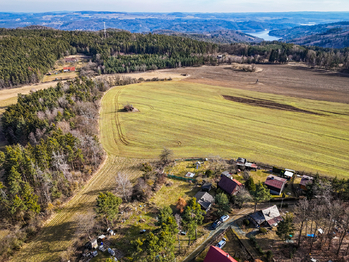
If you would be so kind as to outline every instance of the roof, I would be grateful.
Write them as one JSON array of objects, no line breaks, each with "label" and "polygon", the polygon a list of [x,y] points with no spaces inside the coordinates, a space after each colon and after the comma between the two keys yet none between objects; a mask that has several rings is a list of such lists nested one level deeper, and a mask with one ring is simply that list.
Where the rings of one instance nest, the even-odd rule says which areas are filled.
[{"label": "roof", "polygon": [[201,188],[204,189],[210,190],[212,186],[212,184],[207,182],[208,183],[203,184]]},{"label": "roof", "polygon": [[245,164],[246,163],[246,159],[239,157],[238,156],[237,162],[239,162]]},{"label": "roof", "polygon": [[218,184],[219,187],[224,191],[229,194],[233,194],[237,193],[237,192],[242,185],[241,183],[234,179],[232,179],[228,177],[223,175],[220,180]]},{"label": "roof", "polygon": [[221,173],[221,175],[225,175],[226,176],[231,177],[232,175],[229,171],[225,171]]},{"label": "roof", "polygon": [[213,246],[210,246],[210,248],[204,260],[204,262],[238,262],[233,258],[228,254],[221,249],[217,247]]},{"label": "roof", "polygon": [[314,178],[309,176],[303,175],[303,176],[300,182],[300,185],[306,186],[308,184],[312,183]]},{"label": "roof", "polygon": [[266,180],[264,184],[278,189],[282,189],[282,188],[287,181],[286,179],[278,177],[273,175],[269,175]]},{"label": "roof", "polygon": [[287,171],[287,169],[284,173],[284,175],[289,177],[293,177],[294,173],[290,171]]},{"label": "roof", "polygon": [[264,214],[265,219],[270,226],[272,226],[276,224],[281,221],[282,221],[282,218],[276,205],[273,206],[266,209],[262,210],[263,216]]},{"label": "roof", "polygon": [[262,224],[265,220],[265,218],[262,212],[261,211],[257,211],[259,212],[256,212],[250,215],[251,219],[252,217],[253,219],[258,225]]},{"label": "roof", "polygon": [[214,202],[214,198],[209,193],[200,191],[202,192],[199,192],[194,196],[199,204],[205,209],[205,210],[209,208],[212,203]]},{"label": "roof", "polygon": [[246,167],[253,168],[257,169],[258,167],[256,164],[248,162],[246,162],[245,165]]}]

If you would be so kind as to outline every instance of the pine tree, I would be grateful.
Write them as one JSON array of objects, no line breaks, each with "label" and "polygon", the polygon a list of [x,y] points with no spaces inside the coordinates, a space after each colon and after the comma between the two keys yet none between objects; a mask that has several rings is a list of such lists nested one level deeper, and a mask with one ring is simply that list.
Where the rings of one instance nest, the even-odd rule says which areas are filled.
[{"label": "pine tree", "polygon": [[230,213],[231,209],[228,197],[227,196],[225,193],[220,193],[215,196],[215,208],[217,208],[217,215],[219,216],[226,215],[229,211]]},{"label": "pine tree", "polygon": [[294,234],[295,229],[293,221],[293,216],[290,214],[285,214],[287,215],[283,217],[283,221],[279,222],[276,233],[280,239],[284,240],[285,241],[289,239],[291,239],[291,235],[295,235]]}]

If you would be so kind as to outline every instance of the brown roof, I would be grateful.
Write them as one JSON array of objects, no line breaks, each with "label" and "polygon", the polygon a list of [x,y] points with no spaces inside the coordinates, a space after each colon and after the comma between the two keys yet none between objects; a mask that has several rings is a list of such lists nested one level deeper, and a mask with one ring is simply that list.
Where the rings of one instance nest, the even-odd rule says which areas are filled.
[{"label": "brown roof", "polygon": [[239,190],[242,185],[241,183],[234,179],[231,179],[223,175],[222,177],[221,175],[221,180],[219,181],[218,186],[220,188],[227,193],[231,195],[231,194],[235,195]]},{"label": "brown roof", "polygon": [[283,185],[287,182],[287,180],[276,176],[270,175],[267,178],[266,182],[265,180],[265,185],[268,185],[275,188],[282,189]]}]

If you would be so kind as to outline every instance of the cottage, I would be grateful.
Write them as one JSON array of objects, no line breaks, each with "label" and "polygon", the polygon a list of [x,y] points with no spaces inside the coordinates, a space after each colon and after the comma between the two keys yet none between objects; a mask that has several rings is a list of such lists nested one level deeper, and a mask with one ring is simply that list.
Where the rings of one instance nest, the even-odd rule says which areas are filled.
[{"label": "cottage", "polygon": [[63,70],[63,72],[75,72],[75,67],[64,67]]},{"label": "cottage", "polygon": [[249,214],[250,221],[258,227],[270,227],[277,226],[278,223],[283,220],[276,205],[273,206],[268,208],[254,213],[250,215]]},{"label": "cottage", "polygon": [[230,178],[232,178],[232,174],[228,171],[225,171],[221,173],[221,176],[226,176]]},{"label": "cottage", "polygon": [[94,239],[90,241],[89,249],[90,247],[90,249],[94,249],[98,248],[98,246],[97,239]]},{"label": "cottage", "polygon": [[289,169],[285,169],[284,173],[283,174],[284,177],[289,180],[290,179],[292,178],[295,172],[294,170]]},{"label": "cottage", "polygon": [[273,175],[269,175],[264,183],[268,188],[269,190],[270,188],[270,193],[274,195],[280,195],[282,192],[287,182],[287,180],[283,178],[278,177]]},{"label": "cottage", "polygon": [[303,175],[303,176],[300,182],[300,188],[304,190],[307,190],[307,186],[308,184],[312,184],[313,183],[313,179],[315,178],[309,176]]},{"label": "cottage", "polygon": [[243,186],[243,184],[238,181],[234,179],[232,179],[226,176],[221,176],[221,178],[218,184],[217,185],[218,188],[220,188],[228,194],[231,195],[236,195],[240,190]]},{"label": "cottage", "polygon": [[212,184],[207,182],[203,184],[201,188],[201,190],[205,192],[209,192],[211,190],[212,186]]},{"label": "cottage", "polygon": [[73,62],[77,62],[77,59],[75,58],[65,58],[65,62],[69,63],[68,62],[70,63]]},{"label": "cottage", "polygon": [[229,253],[224,252],[221,248],[213,246],[210,246],[210,248],[204,260],[204,262],[238,262],[233,258],[228,254]]},{"label": "cottage", "polygon": [[209,210],[211,206],[214,201],[214,199],[209,193],[205,192],[199,192],[194,196],[196,199],[197,203],[199,203],[203,210],[207,211]]}]

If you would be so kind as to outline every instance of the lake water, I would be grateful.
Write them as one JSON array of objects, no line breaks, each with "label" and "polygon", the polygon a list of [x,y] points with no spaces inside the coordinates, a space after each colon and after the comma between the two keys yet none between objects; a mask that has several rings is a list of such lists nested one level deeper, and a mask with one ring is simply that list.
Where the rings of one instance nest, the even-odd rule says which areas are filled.
[{"label": "lake water", "polygon": [[247,34],[251,34],[250,35],[264,39],[266,41],[272,41],[279,40],[280,38],[268,35],[270,31],[265,30],[260,32],[247,33]]}]

